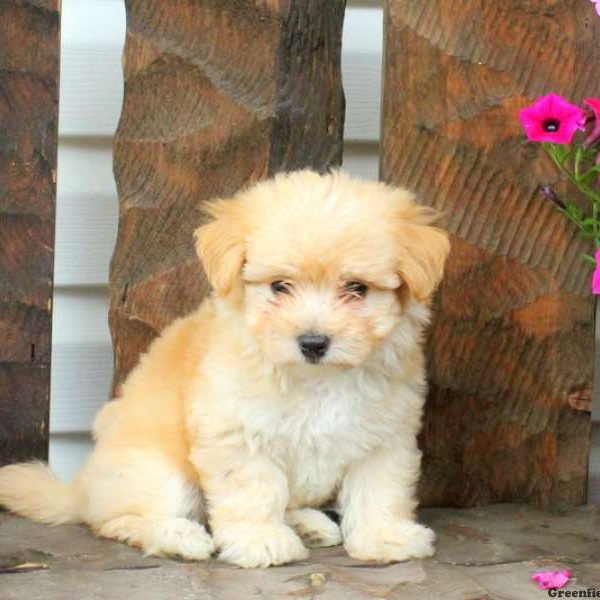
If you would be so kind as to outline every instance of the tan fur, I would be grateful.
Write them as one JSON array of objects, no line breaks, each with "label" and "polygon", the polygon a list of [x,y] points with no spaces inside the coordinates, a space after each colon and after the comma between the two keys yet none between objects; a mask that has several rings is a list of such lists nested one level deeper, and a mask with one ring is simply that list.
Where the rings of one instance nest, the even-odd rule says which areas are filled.
[{"label": "tan fur", "polygon": [[58,480],[45,463],[33,462],[24,464],[10,465],[1,469],[0,506],[15,507],[21,515],[32,518],[39,522],[53,525],[78,521],[77,514],[81,500],[76,488],[72,484]]},{"label": "tan fur", "polygon": [[[332,545],[342,540],[352,556],[384,562],[431,554],[433,533],[414,522],[415,489],[420,457],[416,444],[424,395],[424,365],[420,339],[428,314],[428,299],[440,280],[449,247],[446,234],[431,225],[433,213],[416,205],[410,193],[380,184],[353,180],[340,173],[324,176],[305,171],[277,177],[207,207],[212,220],[196,232],[197,247],[214,292],[195,313],[170,325],[153,344],[124,384],[120,398],[105,405],[94,425],[96,446],[87,464],[70,485],[58,481],[42,465],[16,465],[0,469],[0,506],[45,523],[85,522],[101,535],[127,542],[153,554],[174,554],[201,561],[218,548],[223,559],[249,568],[306,558],[306,545]],[[331,348],[319,364],[307,364],[298,347],[297,336],[309,331],[324,332],[331,337]],[[336,495],[343,517],[341,529],[315,509]],[[355,279],[370,285],[365,298],[345,295],[344,284]],[[274,279],[289,282],[291,293],[276,295],[269,286]]]}]

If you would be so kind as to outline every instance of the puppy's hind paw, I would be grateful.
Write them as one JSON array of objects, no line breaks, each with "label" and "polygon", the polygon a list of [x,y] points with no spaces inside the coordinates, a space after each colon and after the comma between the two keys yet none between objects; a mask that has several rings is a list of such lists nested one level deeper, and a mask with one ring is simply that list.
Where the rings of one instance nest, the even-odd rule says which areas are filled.
[{"label": "puppy's hind paw", "polygon": [[220,552],[219,558],[227,562],[246,568],[257,568],[283,564],[308,558],[308,551],[301,540],[291,528],[283,524],[279,525],[246,523],[241,523],[214,532]]},{"label": "puppy's hind paw", "polygon": [[150,554],[159,554],[176,557],[190,561],[203,561],[208,559],[215,552],[215,546],[212,538],[206,531],[202,525],[189,521],[186,519],[181,519],[180,527],[173,527],[162,539],[158,541],[158,546],[154,549],[150,549]]},{"label": "puppy's hind paw", "polygon": [[291,510],[286,513],[286,521],[296,532],[302,539],[306,546],[313,548],[335,546],[341,544],[342,538],[340,529],[338,525],[321,511],[313,509],[307,508],[303,509]]},{"label": "puppy's hind paw", "polygon": [[196,561],[202,561],[208,559],[216,548],[211,537],[200,523],[184,518],[170,518],[160,519],[139,517],[131,515],[119,517],[102,524],[96,531],[101,536],[119,540],[141,548],[146,555],[179,557],[185,560]]},{"label": "puppy's hind paw", "polygon": [[434,547],[435,533],[427,527],[411,521],[402,521],[374,530],[364,527],[353,530],[347,538],[344,545],[349,555],[359,560],[386,563],[414,559],[425,558],[433,555],[435,551]]}]

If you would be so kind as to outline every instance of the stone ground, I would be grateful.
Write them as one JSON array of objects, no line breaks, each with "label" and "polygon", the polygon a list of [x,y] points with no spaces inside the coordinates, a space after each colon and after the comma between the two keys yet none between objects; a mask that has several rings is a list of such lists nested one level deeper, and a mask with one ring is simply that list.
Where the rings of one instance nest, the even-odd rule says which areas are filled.
[{"label": "stone ground", "polygon": [[484,508],[463,510],[429,509],[421,511],[421,520],[434,528],[438,535],[437,554],[433,559],[381,566],[362,563],[349,558],[341,548],[313,550],[309,561],[265,570],[241,570],[213,560],[208,563],[187,563],[144,556],[135,550],[118,543],[94,538],[86,528],[77,526],[45,527],[0,512],[0,600],[179,600],[314,599],[318,600],[415,599],[488,599],[525,600],[550,597],[530,580],[535,570],[571,570],[574,578],[564,590],[585,590],[596,587],[600,595],[600,508],[590,506],[561,511],[547,512],[517,505],[499,505]]}]

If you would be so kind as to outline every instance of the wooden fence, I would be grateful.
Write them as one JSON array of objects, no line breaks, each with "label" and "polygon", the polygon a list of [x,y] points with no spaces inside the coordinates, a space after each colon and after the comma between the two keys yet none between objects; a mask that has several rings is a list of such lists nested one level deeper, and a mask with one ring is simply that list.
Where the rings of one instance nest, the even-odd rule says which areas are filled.
[{"label": "wooden fence", "polygon": [[[525,144],[516,117],[517,110],[537,96],[552,91],[577,99],[597,93],[600,22],[587,0],[549,5],[548,1],[486,0],[446,0],[387,0],[385,24],[385,59],[381,162],[381,179],[415,189],[424,203],[443,209],[454,243],[446,278],[437,299],[429,343],[431,389],[422,441],[425,456],[421,495],[424,503],[462,506],[501,501],[526,501],[541,505],[584,502],[585,496],[590,424],[589,407],[580,399],[590,392],[592,376],[592,299],[588,289],[588,269],[577,258],[583,248],[571,229],[536,193],[540,183],[554,183],[555,175],[533,145]],[[115,352],[115,389],[156,334],[175,317],[192,309],[208,290],[193,251],[191,232],[199,222],[198,203],[216,195],[227,195],[246,184],[279,171],[308,166],[321,170],[340,164],[344,106],[339,66],[344,0],[172,0],[129,0],[124,64],[126,88],[123,111],[113,150],[120,205],[119,237],[111,268],[111,327]],[[42,110],[44,94],[33,94],[9,122],[24,152],[22,165],[41,155],[49,162],[47,170],[29,171],[27,180],[14,176],[12,146],[0,139],[0,178],[10,176],[0,229],[8,244],[0,244],[3,311],[0,330],[0,461],[44,455],[43,411],[47,411],[49,344],[50,238],[35,234],[29,222],[51,229],[56,115],[56,99]],[[27,73],[42,69],[43,91],[57,90],[58,13],[55,8],[13,1],[0,10],[0,42],[20,43],[8,31],[30,36],[45,18],[50,25],[36,39],[45,49],[32,53]],[[17,89],[8,52],[0,80],[4,98]],[[15,261],[25,244],[34,268]],[[55,135],[43,137],[44,149],[35,147],[41,124]],[[39,332],[46,331],[46,351],[32,358],[25,350],[44,348]],[[47,374],[35,380],[33,371]]]}]

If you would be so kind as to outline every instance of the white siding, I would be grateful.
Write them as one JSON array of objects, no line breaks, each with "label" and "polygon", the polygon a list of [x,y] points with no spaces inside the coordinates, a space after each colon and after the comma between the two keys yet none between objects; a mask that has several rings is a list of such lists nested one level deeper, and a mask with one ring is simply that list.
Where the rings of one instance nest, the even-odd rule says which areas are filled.
[{"label": "white siding", "polygon": [[346,114],[345,139],[354,142],[368,141],[377,143],[379,139],[381,96],[383,29],[383,11],[378,8],[366,8],[359,7],[348,9],[345,17],[343,37],[342,71],[346,100]]},{"label": "white siding", "polygon": [[89,434],[70,435],[54,434],[51,439],[49,455],[49,461],[51,466],[60,477],[64,479],[71,479],[84,463],[92,448],[92,442]]},{"label": "white siding", "polygon": [[112,374],[112,353],[107,320],[108,306],[108,291],[105,286],[101,288],[86,287],[56,288],[53,321],[53,347],[51,389],[51,416],[50,423],[51,433],[80,433],[89,431],[94,416],[101,405],[106,401]]},{"label": "white siding", "polygon": [[125,9],[123,0],[63,0],[61,24],[61,60],[59,134],[63,137],[112,137],[117,126],[123,94],[123,81],[121,63],[121,56],[125,33]]},{"label": "white siding", "polygon": [[55,261],[55,285],[59,288],[71,286],[105,286],[108,280],[108,267],[115,240],[118,220],[118,207],[116,190],[112,169],[111,138],[81,138],[59,137],[57,193],[58,197],[56,231],[57,239]]}]

